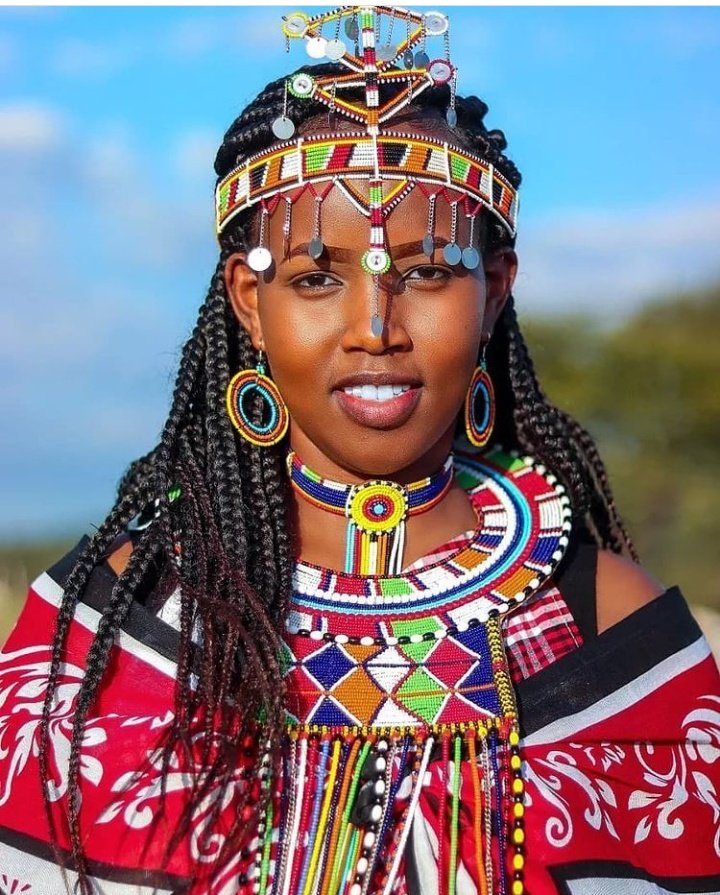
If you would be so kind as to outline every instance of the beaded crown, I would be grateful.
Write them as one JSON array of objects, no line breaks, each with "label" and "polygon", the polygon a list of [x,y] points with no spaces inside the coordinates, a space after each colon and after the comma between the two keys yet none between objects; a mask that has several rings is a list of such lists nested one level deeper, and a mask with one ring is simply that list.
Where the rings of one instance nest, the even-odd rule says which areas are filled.
[{"label": "beaded crown", "polygon": [[[216,192],[217,235],[243,210],[260,205],[259,244],[248,253],[248,264],[256,271],[266,270],[274,263],[266,244],[268,218],[282,204],[285,212],[284,235],[289,239],[293,204],[308,191],[315,201],[314,229],[307,253],[316,260],[322,256],[321,205],[331,189],[336,185],[370,222],[369,246],[362,259],[363,269],[377,279],[392,266],[384,232],[385,218],[412,189],[419,187],[428,200],[427,230],[422,249],[431,258],[435,250],[434,232],[436,201],[445,200],[451,208],[451,234],[442,252],[446,263],[474,270],[481,260],[476,243],[476,219],[482,208],[489,210],[512,237],[516,232],[518,197],[515,188],[490,162],[449,141],[438,140],[428,136],[380,129],[420,93],[436,85],[449,85],[449,102],[445,117],[450,131],[458,125],[455,105],[457,70],[450,58],[449,19],[441,12],[416,13],[398,6],[347,6],[310,16],[300,11],[283,17],[282,28],[288,51],[292,42],[303,40],[310,59],[336,62],[348,69],[348,74],[314,74],[302,70],[286,79],[284,111],[271,123],[279,144],[242,160],[218,185]],[[295,124],[288,115],[288,93],[299,99],[321,103],[331,112],[357,124],[359,130],[295,137]],[[458,223],[461,212],[470,221],[466,246],[458,244]],[[379,336],[383,329],[377,312],[372,319],[373,332]],[[435,56],[430,43],[439,39],[443,48]]]}]

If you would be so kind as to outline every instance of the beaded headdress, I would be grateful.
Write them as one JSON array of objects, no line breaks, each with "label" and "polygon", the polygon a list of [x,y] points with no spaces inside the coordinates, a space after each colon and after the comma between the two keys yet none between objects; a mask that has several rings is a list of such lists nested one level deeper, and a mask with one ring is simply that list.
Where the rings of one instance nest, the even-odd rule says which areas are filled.
[{"label": "beaded headdress", "polygon": [[[216,192],[216,219],[218,236],[239,212],[257,205],[260,209],[259,241],[248,255],[248,265],[259,272],[269,269],[274,261],[266,245],[268,218],[282,205],[285,215],[283,234],[289,239],[293,206],[307,191],[314,198],[314,230],[307,251],[316,261],[324,253],[321,224],[321,204],[333,187],[338,187],[370,222],[369,246],[362,259],[363,270],[374,276],[376,303],[371,325],[375,336],[383,332],[377,301],[380,276],[390,269],[392,262],[385,238],[385,218],[413,188],[421,189],[428,201],[427,229],[422,251],[431,257],[435,250],[434,229],[437,200],[447,201],[451,212],[450,242],[442,249],[446,263],[473,269],[479,265],[476,219],[483,208],[491,212],[512,238],[515,234],[518,205],[516,189],[491,163],[455,144],[425,135],[380,130],[417,95],[432,86],[449,85],[449,100],[445,118],[451,131],[457,124],[455,105],[457,70],[450,59],[449,21],[441,12],[416,13],[396,6],[346,6],[312,16],[297,11],[283,18],[282,27],[288,50],[291,41],[303,39],[310,59],[336,62],[348,69],[348,73],[320,76],[302,70],[286,80],[284,111],[271,123],[279,144],[244,159],[218,185]],[[288,114],[288,93],[301,100],[312,100],[363,128],[357,131],[294,137],[295,125]],[[458,243],[459,214],[464,214],[469,224],[466,246]],[[440,39],[443,48],[436,57],[430,49],[432,40]]]}]

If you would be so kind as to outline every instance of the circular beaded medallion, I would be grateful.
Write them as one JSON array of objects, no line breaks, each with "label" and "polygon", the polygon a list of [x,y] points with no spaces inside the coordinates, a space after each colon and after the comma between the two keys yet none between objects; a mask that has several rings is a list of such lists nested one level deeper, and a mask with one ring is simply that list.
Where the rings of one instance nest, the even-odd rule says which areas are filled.
[{"label": "circular beaded medallion", "polygon": [[314,80],[310,75],[303,73],[299,73],[289,80],[288,89],[291,94],[298,98],[308,98],[313,92],[315,84]]},{"label": "circular beaded medallion", "polygon": [[383,249],[368,249],[364,254],[361,260],[361,264],[363,268],[367,273],[376,274],[384,274],[391,268],[391,259],[389,253]]},{"label": "circular beaded medallion", "polygon": [[408,508],[407,498],[401,486],[383,482],[371,481],[355,487],[349,494],[345,513],[361,531],[368,532],[384,532],[393,529],[406,517]]},{"label": "circular beaded medallion", "polygon": [[435,84],[440,85],[448,83],[452,78],[454,71],[453,65],[444,59],[439,58],[430,62],[428,66],[428,73]]},{"label": "circular beaded medallion", "polygon": [[304,12],[294,12],[283,18],[282,30],[285,35],[290,38],[300,38],[306,33],[309,18]]},{"label": "circular beaded medallion", "polygon": [[424,14],[424,23],[427,34],[433,36],[439,36],[445,33],[449,26],[449,22],[447,16],[439,12],[434,11]]}]

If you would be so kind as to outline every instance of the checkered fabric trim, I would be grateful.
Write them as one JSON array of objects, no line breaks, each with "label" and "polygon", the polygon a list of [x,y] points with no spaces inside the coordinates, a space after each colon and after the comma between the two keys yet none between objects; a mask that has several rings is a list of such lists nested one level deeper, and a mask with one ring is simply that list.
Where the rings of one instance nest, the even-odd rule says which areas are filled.
[{"label": "checkered fabric trim", "polygon": [[512,236],[517,231],[518,193],[494,166],[480,158],[443,142],[410,134],[370,136],[366,133],[355,133],[329,140],[321,135],[302,138],[284,143],[251,157],[227,176],[218,186],[216,192],[216,221],[218,234],[241,211],[282,192],[290,195],[291,201],[296,201],[307,184],[339,179],[376,179],[396,181],[384,189],[383,212],[388,213],[405,193],[404,186],[418,182],[440,185],[474,199],[495,214]]},{"label": "checkered fabric trim", "polygon": [[[514,612],[506,618],[503,627],[504,641],[509,668],[513,682],[517,683],[544,669],[583,644],[583,639],[567,604],[554,584],[540,590]],[[427,565],[444,560],[471,540],[473,533],[470,529],[410,564],[404,571],[420,570]]]},{"label": "checkered fabric trim", "polygon": [[516,683],[537,673],[582,645],[583,639],[570,611],[558,589],[552,585],[540,590],[515,612],[506,618],[503,625],[504,641],[512,680]]}]

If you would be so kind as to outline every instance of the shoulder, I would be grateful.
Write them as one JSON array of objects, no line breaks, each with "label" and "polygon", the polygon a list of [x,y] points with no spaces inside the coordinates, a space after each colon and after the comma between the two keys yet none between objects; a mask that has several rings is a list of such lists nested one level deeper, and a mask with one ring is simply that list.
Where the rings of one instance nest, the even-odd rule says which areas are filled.
[{"label": "shoulder", "polygon": [[596,573],[596,599],[597,629],[600,634],[638,609],[654,600],[665,592],[666,588],[648,572],[630,559],[607,550],[598,550]]},{"label": "shoulder", "polygon": [[126,533],[121,533],[111,545],[105,555],[104,561],[108,567],[119,577],[126,568],[133,550],[133,543],[130,535]]}]

